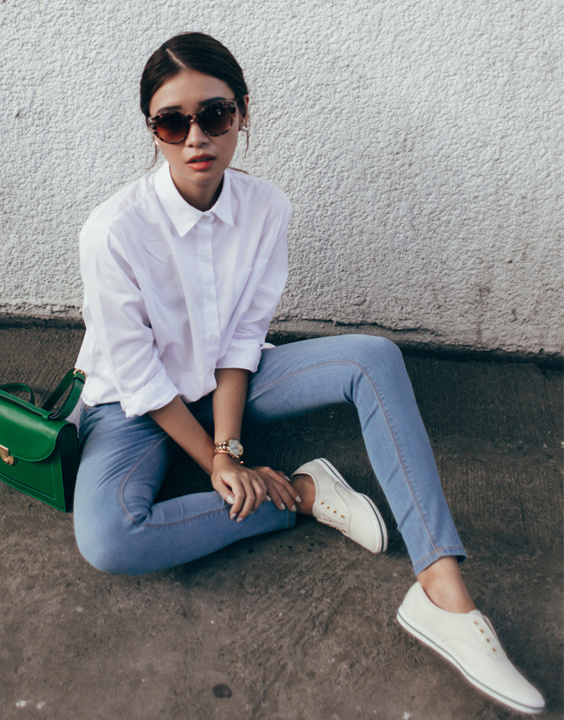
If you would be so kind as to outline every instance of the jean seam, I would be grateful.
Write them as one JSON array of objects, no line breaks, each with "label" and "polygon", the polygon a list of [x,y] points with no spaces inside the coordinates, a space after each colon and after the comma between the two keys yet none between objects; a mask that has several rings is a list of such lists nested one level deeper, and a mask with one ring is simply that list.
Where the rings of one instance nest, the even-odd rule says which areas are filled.
[{"label": "jean seam", "polygon": [[129,511],[124,496],[124,492],[125,486],[131,476],[137,469],[153,451],[170,437],[166,434],[144,452],[139,458],[137,462],[129,471],[125,476],[120,484],[119,491],[119,501],[124,513],[134,525],[139,525],[144,523],[136,519]]},{"label": "jean seam", "polygon": [[186,518],[172,521],[167,523],[153,523],[145,521],[141,523],[143,527],[149,530],[157,530],[189,523],[196,520],[221,513],[226,510],[228,506],[224,505],[214,509],[208,510]]},{"label": "jean seam", "polygon": [[430,557],[434,555],[439,552],[446,551],[450,552],[454,550],[460,551],[461,549],[465,552],[463,547],[460,545],[448,545],[442,546],[434,547],[432,551],[427,553],[422,557],[418,560],[418,564],[426,561]]},{"label": "jean seam", "polygon": [[[141,525],[149,530],[158,530],[178,525],[187,524],[195,520],[197,520],[218,514],[228,509],[228,504],[214,509],[205,511],[181,520],[177,520],[167,523],[152,523],[148,522],[136,523]],[[290,522],[286,522],[286,528],[293,527]],[[291,516],[289,512],[287,516]]]},{"label": "jean seam", "polygon": [[459,556],[463,558],[467,557],[466,551],[462,545],[448,545],[435,548],[432,552],[428,553],[412,564],[417,575],[438,559],[450,556]]},{"label": "jean seam", "polygon": [[422,504],[416,493],[410,480],[404,455],[395,437],[392,421],[389,415],[385,401],[379,392],[376,386],[372,384],[371,378],[367,374],[363,367],[359,368],[371,386],[383,412],[388,430],[395,448],[400,464],[404,478],[424,528],[433,548],[437,548],[437,542],[426,520]]},{"label": "jean seam", "polygon": [[181,520],[176,520],[169,523],[152,523],[145,520],[140,520],[134,517],[128,509],[124,496],[125,485],[131,477],[134,472],[148,456],[164,442],[169,439],[166,435],[155,443],[140,457],[138,461],[129,471],[120,484],[119,496],[121,505],[124,512],[132,524],[149,528],[163,528],[189,522],[198,518],[217,513],[227,508],[226,504],[220,507],[194,515],[189,518],[185,518]]},{"label": "jean seam", "polygon": [[306,368],[302,368],[290,374],[279,377],[248,395],[248,401],[261,391],[285,380],[315,369],[341,365],[349,365],[359,370],[368,382],[382,411],[388,431],[397,455],[405,482],[408,488],[424,528],[434,549],[437,544],[434,537],[429,528],[421,509],[419,500],[414,493],[413,488],[408,476],[403,455],[395,437],[385,404],[376,386],[372,381],[365,368],[351,360],[340,360],[342,361],[320,363],[311,365]]},{"label": "jean seam", "polygon": [[[221,513],[228,509],[229,506],[225,503],[219,507],[199,513],[190,517],[173,521],[168,523],[153,523],[135,518],[128,509],[124,497],[124,491],[126,483],[134,472],[141,464],[159,445],[169,439],[166,435],[155,443],[140,457],[138,461],[129,471],[120,484],[119,495],[120,504],[124,513],[133,525],[142,526],[150,530],[155,529],[161,529],[178,525],[187,524],[195,520]],[[290,523],[287,523],[287,527],[290,527]]]}]

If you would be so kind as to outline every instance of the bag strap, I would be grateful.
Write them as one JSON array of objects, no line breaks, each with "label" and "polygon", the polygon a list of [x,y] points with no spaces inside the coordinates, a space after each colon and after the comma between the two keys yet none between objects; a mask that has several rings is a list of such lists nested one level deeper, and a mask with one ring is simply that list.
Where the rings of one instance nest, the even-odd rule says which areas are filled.
[{"label": "bag strap", "polygon": [[66,399],[59,410],[49,413],[48,420],[62,420],[68,417],[75,407],[81,395],[86,377],[85,373],[78,369],[73,369],[67,372],[57,387],[42,406],[43,410],[50,411],[70,386],[70,390]]},{"label": "bag strap", "polygon": [[0,385],[0,390],[11,393],[15,391],[24,391],[30,393],[30,403],[35,406],[35,399],[34,394],[30,386],[24,383],[9,383],[7,384]]}]

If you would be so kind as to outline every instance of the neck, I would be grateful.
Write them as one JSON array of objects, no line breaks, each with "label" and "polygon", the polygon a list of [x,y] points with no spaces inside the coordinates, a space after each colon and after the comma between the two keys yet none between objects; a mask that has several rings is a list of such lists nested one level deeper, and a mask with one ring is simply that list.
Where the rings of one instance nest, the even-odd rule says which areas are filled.
[{"label": "neck", "polygon": [[209,184],[202,184],[194,185],[177,180],[171,170],[171,176],[177,190],[186,202],[200,211],[204,212],[210,209],[215,203],[220,195],[223,184],[223,174],[219,180],[216,180]]}]

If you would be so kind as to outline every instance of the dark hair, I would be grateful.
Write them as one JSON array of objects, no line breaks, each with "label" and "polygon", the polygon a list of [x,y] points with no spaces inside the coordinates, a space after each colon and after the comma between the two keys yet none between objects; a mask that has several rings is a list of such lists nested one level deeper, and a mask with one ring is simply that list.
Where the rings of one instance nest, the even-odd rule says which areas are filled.
[{"label": "dark hair", "polygon": [[161,85],[184,70],[189,69],[209,75],[225,82],[233,92],[237,100],[239,109],[244,118],[246,114],[244,96],[249,94],[241,67],[228,49],[216,39],[203,33],[192,32],[178,34],[167,41],[151,55],[145,66],[140,83],[140,108],[147,119],[150,115],[149,108],[152,97]]}]

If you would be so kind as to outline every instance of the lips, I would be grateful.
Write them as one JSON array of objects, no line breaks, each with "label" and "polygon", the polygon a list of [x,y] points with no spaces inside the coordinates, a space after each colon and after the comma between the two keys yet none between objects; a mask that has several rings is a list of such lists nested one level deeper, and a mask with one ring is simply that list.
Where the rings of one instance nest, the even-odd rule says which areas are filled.
[{"label": "lips", "polygon": [[191,158],[188,162],[188,164],[198,163],[212,161],[215,159],[212,155],[202,155]]},{"label": "lips", "polygon": [[196,156],[187,161],[187,165],[192,169],[196,171],[203,171],[208,169],[212,166],[215,159],[212,155],[201,155],[200,156]]}]

